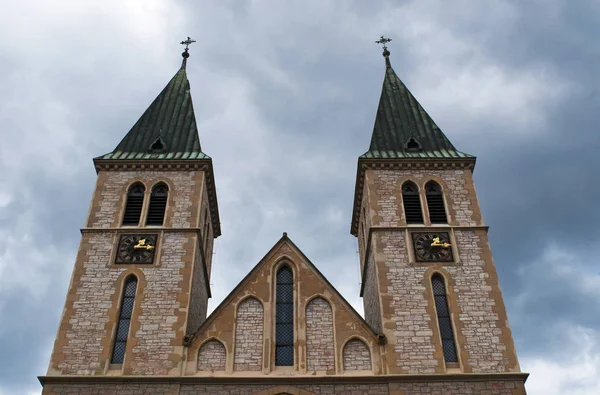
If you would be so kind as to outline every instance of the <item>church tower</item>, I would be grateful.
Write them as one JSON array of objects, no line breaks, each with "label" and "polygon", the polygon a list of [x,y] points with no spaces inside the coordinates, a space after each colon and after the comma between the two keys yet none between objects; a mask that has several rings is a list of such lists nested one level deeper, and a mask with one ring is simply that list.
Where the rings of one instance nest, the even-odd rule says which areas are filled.
[{"label": "church tower", "polygon": [[186,334],[196,329],[206,319],[213,242],[221,233],[211,158],[201,149],[186,71],[186,62],[189,55],[186,47],[181,67],[114,150],[94,159],[97,180],[74,268],[48,372],[49,376],[117,375],[167,375],[180,371],[183,357],[183,340]]},{"label": "church tower", "polygon": [[[427,375],[442,374],[457,380],[456,387],[448,383],[447,393],[480,393],[462,382],[473,379],[471,374],[484,374],[489,381],[520,370],[503,300],[487,236],[488,228],[483,221],[473,181],[475,157],[457,150],[398,77],[391,65],[386,44],[389,40],[382,37],[378,43],[384,44],[385,76],[369,150],[359,157],[351,233],[358,238],[362,284],[361,290],[366,320],[374,330],[386,339],[381,355],[387,374]],[[510,388],[521,388],[519,394],[524,394],[523,383],[509,382]]]}]

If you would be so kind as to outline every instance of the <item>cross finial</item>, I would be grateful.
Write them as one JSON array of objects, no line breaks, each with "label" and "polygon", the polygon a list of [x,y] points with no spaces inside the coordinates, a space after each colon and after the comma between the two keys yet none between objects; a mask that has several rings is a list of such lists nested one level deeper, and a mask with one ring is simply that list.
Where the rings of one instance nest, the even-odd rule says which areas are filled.
[{"label": "cross finial", "polygon": [[197,41],[192,39],[188,36],[186,40],[180,42],[181,45],[185,45],[185,48],[183,53],[182,54],[183,59],[184,57],[182,64],[182,68],[185,68],[187,59],[190,56],[188,50],[189,52],[189,45]]},{"label": "cross finial", "polygon": [[385,58],[387,67],[391,67],[391,65],[389,61],[389,57],[390,53],[388,49],[386,44],[392,41],[392,39],[391,38],[387,38],[382,35],[379,40],[375,41],[375,43],[380,44],[383,46],[383,55]]},{"label": "cross finial", "polygon": [[387,51],[387,45],[385,45],[393,40],[391,38],[387,38],[382,35],[379,40],[378,40],[374,43],[380,44],[384,45],[383,46],[384,51]]}]

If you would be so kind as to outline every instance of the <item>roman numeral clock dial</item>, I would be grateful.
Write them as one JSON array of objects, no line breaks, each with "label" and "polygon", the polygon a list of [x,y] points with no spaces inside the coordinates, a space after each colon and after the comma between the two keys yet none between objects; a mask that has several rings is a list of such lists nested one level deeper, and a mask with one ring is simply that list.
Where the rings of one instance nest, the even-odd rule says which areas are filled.
[{"label": "roman numeral clock dial", "polygon": [[413,233],[412,235],[415,258],[417,262],[453,262],[453,258],[450,239],[448,232],[423,232],[421,233]]}]

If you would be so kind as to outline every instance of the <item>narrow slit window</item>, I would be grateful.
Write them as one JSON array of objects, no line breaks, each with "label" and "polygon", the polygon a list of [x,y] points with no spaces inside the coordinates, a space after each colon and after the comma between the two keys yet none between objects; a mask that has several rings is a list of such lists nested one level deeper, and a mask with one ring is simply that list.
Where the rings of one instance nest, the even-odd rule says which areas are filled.
[{"label": "narrow slit window", "polygon": [[139,225],[142,209],[144,198],[145,189],[144,185],[140,183],[136,183],[130,187],[127,196],[127,200],[124,214],[123,219],[123,225],[131,225],[135,226]]},{"label": "narrow slit window", "polygon": [[125,283],[123,295],[120,308],[119,316],[111,360],[111,364],[119,364],[123,363],[129,331],[137,285],[137,278],[134,276],[130,276]]},{"label": "narrow slit window", "polygon": [[160,226],[163,225],[164,218],[168,195],[168,187],[164,184],[161,183],[153,187],[150,198],[150,201],[146,223],[148,225],[156,225]]},{"label": "narrow slit window", "polygon": [[431,181],[426,184],[425,189],[428,209],[431,223],[447,223],[447,219],[443,195],[440,185],[433,181]]},{"label": "narrow slit window", "polygon": [[439,327],[442,343],[445,362],[450,363],[454,363],[458,362],[458,358],[457,354],[449,309],[447,299],[444,279],[439,274],[435,274],[432,278],[432,285]]},{"label": "narrow slit window", "polygon": [[418,187],[412,182],[408,181],[402,185],[402,195],[405,214],[407,224],[421,224],[424,222],[423,219],[421,204]]},{"label": "narrow slit window", "polygon": [[275,366],[293,366],[294,362],[294,322],[293,317],[294,313],[293,298],[293,272],[289,267],[285,266],[277,271],[276,294],[276,345]]}]

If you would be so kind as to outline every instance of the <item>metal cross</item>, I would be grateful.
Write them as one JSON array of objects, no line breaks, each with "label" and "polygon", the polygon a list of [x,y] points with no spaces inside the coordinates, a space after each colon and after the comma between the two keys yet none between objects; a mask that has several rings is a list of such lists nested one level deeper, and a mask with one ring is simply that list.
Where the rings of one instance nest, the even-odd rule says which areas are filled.
[{"label": "metal cross", "polygon": [[185,50],[187,51],[189,49],[189,45],[197,41],[195,40],[194,40],[189,37],[187,37],[187,40],[183,41],[179,44],[184,45],[185,45]]},{"label": "metal cross", "polygon": [[393,40],[390,38],[386,38],[382,35],[379,40],[375,41],[375,43],[384,45],[383,46],[383,49],[386,50],[387,50],[387,45],[385,45]]}]

